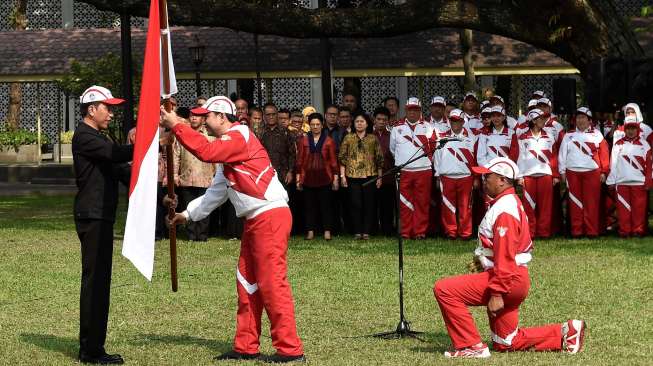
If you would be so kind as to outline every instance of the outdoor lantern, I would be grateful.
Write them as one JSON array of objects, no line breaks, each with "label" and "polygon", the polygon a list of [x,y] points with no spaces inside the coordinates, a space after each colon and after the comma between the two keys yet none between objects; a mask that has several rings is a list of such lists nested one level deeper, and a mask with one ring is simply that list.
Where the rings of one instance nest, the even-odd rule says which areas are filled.
[{"label": "outdoor lantern", "polygon": [[202,64],[204,57],[204,52],[206,47],[200,43],[198,35],[195,35],[193,44],[189,47],[189,51],[194,63],[196,67],[195,73],[196,91],[196,96],[198,97],[202,95],[201,84],[200,69],[200,65]]},{"label": "outdoor lantern", "polygon": [[204,52],[206,47],[202,44],[200,42],[199,37],[195,34],[193,44],[189,47],[189,51],[193,60],[193,61],[197,67],[202,64],[204,57]]}]

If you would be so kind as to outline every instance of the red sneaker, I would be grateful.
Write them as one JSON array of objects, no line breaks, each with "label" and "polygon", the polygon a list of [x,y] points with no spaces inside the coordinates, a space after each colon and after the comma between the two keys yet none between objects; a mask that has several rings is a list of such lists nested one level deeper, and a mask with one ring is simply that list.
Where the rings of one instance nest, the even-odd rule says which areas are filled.
[{"label": "red sneaker", "polygon": [[473,346],[458,350],[452,351],[447,351],[443,353],[446,358],[489,358],[491,355],[488,346],[483,343],[478,346]]},{"label": "red sneaker", "polygon": [[581,320],[571,319],[562,325],[563,335],[563,345],[564,351],[573,354],[580,352],[583,346],[585,333],[586,325],[585,321]]}]

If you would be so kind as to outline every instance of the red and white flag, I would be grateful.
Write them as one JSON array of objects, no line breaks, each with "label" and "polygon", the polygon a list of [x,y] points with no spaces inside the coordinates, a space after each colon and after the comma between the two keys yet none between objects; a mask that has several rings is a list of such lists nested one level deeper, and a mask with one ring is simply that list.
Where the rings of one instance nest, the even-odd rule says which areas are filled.
[{"label": "red and white flag", "polygon": [[[129,192],[129,203],[122,252],[148,280],[151,280],[154,264],[156,212],[157,208],[159,134],[160,99],[163,95],[162,70],[167,69],[161,65],[167,59],[171,85],[170,92],[166,92],[166,98],[177,91],[170,46],[162,48],[162,41],[163,32],[160,28],[159,0],[151,0],[140,96],[136,130],[136,137]],[[166,36],[169,41],[169,33],[166,26]]]}]

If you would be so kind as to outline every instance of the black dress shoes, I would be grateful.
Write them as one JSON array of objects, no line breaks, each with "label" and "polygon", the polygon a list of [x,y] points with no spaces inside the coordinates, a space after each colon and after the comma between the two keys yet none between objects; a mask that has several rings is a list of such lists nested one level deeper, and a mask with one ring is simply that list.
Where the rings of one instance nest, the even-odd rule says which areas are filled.
[{"label": "black dress shoes", "polygon": [[104,365],[113,364],[124,364],[123,358],[118,354],[110,354],[104,353],[97,355],[91,355],[80,352],[79,357],[80,362],[84,363],[93,364],[100,364]]},{"label": "black dress shoes", "polygon": [[251,360],[256,359],[260,357],[260,353],[253,354],[249,354],[241,353],[231,350],[215,357],[214,356],[214,360],[220,361],[227,360]]},{"label": "black dress shoes", "polygon": [[304,355],[291,356],[287,356],[278,354],[274,354],[274,355],[264,357],[262,361],[269,363],[283,363],[298,362],[302,363],[306,362],[306,359]]}]

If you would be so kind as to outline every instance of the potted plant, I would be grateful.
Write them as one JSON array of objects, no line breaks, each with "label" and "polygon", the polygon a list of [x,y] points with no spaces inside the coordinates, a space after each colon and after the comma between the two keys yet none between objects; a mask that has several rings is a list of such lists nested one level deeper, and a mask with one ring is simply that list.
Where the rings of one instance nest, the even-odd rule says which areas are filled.
[{"label": "potted plant", "polygon": [[[74,131],[67,131],[65,132],[61,132],[59,142],[60,140],[61,158],[61,162],[72,162],[72,140]],[[55,145],[55,159],[58,158],[58,151],[59,145]]]},{"label": "potted plant", "polygon": [[[38,162],[39,156],[38,136],[36,132],[23,129],[0,129],[0,162],[5,163],[34,163]],[[41,144],[45,145],[49,143],[47,135],[41,134]]]}]

